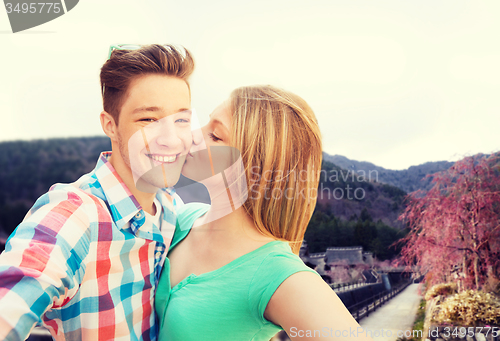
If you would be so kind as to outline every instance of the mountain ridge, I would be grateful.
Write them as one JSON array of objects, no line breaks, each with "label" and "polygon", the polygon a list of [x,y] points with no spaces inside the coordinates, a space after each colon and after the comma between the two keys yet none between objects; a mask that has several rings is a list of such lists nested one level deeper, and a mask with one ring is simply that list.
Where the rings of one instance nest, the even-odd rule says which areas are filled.
[{"label": "mountain ridge", "polygon": [[450,168],[455,162],[443,161],[430,161],[419,165],[415,165],[403,170],[393,170],[378,166],[370,162],[353,160],[341,155],[333,155],[323,152],[323,159],[336,165],[346,170],[358,173],[372,174],[376,171],[377,177],[376,181],[397,187],[408,193],[421,189],[426,191],[432,187],[431,178],[426,176]]},{"label": "mountain ridge", "polygon": [[[341,156],[332,156],[324,153],[316,208],[307,230],[306,237],[312,252],[320,251],[329,246],[346,246],[361,245],[381,259],[389,259],[399,251],[390,248],[394,241],[402,236],[404,225],[397,219],[404,208],[404,198],[408,192],[391,184],[391,180],[406,181],[404,175],[416,173],[420,178],[436,168],[431,164],[425,167],[418,166],[403,173],[395,173],[368,162],[360,162]],[[44,193],[55,183],[70,183],[93,169],[100,153],[111,149],[109,137],[100,137],[46,139],[27,141],[0,142],[0,237],[9,235],[20,222],[38,197]],[[333,158],[335,163],[329,162]]]}]

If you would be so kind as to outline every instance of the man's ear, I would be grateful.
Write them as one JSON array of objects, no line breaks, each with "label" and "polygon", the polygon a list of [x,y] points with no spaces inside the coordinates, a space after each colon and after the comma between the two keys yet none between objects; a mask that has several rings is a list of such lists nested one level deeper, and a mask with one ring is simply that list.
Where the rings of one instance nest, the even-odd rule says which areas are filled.
[{"label": "man's ear", "polygon": [[114,119],[110,114],[105,111],[102,111],[100,115],[100,120],[102,128],[105,134],[112,140],[116,141],[117,139],[117,126]]}]

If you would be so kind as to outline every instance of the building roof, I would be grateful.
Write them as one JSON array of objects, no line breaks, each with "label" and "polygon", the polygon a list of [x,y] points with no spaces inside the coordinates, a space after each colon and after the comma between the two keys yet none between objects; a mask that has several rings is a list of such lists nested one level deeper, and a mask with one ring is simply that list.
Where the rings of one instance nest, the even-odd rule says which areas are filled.
[{"label": "building roof", "polygon": [[322,252],[324,253],[315,253],[309,254],[309,258],[324,258],[326,255],[326,253]]},{"label": "building roof", "polygon": [[349,265],[364,264],[363,257],[363,249],[360,245],[355,247],[331,247],[327,248],[326,253],[327,263],[332,263],[346,261]]}]

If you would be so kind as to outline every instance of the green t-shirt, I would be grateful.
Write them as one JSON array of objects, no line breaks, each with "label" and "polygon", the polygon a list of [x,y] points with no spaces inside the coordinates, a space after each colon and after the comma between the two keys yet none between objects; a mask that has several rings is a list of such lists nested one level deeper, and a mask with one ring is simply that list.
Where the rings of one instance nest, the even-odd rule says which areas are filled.
[{"label": "green t-shirt", "polygon": [[[167,257],[165,262],[155,297],[155,306],[160,326],[159,341],[230,341],[249,341],[270,340],[281,328],[265,319],[263,314],[271,297],[282,282],[291,275],[300,271],[316,272],[305,265],[297,255],[293,254],[288,243],[280,241],[272,241],[255,250],[244,255],[216,270],[198,275],[191,274],[171,289],[170,284],[170,265]],[[205,204],[186,204],[178,210],[176,230],[169,251],[187,236],[195,220],[204,214],[210,207]]]}]

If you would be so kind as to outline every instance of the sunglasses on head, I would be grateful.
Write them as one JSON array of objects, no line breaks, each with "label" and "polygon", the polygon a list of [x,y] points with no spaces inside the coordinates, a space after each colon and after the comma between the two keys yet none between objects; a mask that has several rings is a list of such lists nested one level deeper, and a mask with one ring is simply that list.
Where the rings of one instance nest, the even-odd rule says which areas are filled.
[{"label": "sunglasses on head", "polygon": [[[131,44],[114,44],[110,46],[108,56],[108,61],[111,57],[111,55],[114,50],[130,50],[130,51],[139,49],[145,45]],[[172,49],[172,45],[166,44],[160,44],[167,49]]]}]

